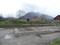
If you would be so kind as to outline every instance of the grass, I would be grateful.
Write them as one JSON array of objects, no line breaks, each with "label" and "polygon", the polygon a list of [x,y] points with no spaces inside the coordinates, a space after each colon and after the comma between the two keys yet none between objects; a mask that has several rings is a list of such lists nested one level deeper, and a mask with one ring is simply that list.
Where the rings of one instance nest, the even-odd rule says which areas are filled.
[{"label": "grass", "polygon": [[37,24],[27,24],[29,23],[25,24],[17,24],[11,23],[13,24],[0,24],[1,25],[39,25]]},{"label": "grass", "polygon": [[60,23],[49,23],[47,24],[54,25],[60,25]]},{"label": "grass", "polygon": [[0,22],[0,25],[32,25],[28,23],[6,23],[6,24],[2,22]]},{"label": "grass", "polygon": [[36,23],[38,22],[30,23],[9,23],[11,22],[8,23],[4,22],[0,22],[0,25],[37,25],[44,24],[55,25],[60,25],[60,23]]},{"label": "grass", "polygon": [[37,23],[12,23],[8,22],[10,23],[0,22],[0,25],[40,25]]},{"label": "grass", "polygon": [[56,39],[58,40],[54,40],[53,43],[52,41],[50,45],[60,45],[60,39]]}]

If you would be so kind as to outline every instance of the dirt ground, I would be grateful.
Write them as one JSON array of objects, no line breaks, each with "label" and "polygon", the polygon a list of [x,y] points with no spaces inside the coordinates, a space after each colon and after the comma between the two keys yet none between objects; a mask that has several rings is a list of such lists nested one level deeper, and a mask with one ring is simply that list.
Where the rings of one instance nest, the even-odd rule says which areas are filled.
[{"label": "dirt ground", "polygon": [[[50,42],[55,39],[60,38],[60,33],[55,33],[51,34],[41,35],[41,37],[39,37],[35,35],[27,35],[15,37],[14,34],[14,32],[15,28],[9,28],[11,29],[7,28],[9,29],[5,28],[0,28],[0,45],[49,45]],[[32,31],[37,31],[35,32],[39,31],[37,32],[48,31],[60,31],[60,26],[48,26],[44,27],[30,27],[22,28],[24,27],[20,28],[16,28],[21,32],[25,32]]]}]

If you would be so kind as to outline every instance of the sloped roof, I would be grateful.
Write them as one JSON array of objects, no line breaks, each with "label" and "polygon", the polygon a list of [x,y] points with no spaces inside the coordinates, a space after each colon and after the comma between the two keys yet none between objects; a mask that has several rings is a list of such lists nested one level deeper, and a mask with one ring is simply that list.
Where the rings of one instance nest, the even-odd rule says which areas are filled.
[{"label": "sloped roof", "polygon": [[59,15],[55,17],[54,20],[60,20],[60,15]]}]

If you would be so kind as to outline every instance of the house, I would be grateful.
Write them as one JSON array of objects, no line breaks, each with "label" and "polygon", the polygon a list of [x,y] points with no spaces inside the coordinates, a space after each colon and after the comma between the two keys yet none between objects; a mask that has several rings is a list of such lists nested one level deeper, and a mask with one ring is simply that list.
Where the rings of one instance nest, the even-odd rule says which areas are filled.
[{"label": "house", "polygon": [[60,23],[60,15],[59,15],[55,17],[54,20],[55,23]]},{"label": "house", "polygon": [[55,17],[54,20],[59,20],[60,22],[60,15],[59,15]]}]

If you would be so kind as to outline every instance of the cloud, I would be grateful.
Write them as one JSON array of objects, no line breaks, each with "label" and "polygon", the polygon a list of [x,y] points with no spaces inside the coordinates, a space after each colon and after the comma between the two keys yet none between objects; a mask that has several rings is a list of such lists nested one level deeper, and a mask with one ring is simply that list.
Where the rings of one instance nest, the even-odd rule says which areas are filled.
[{"label": "cloud", "polygon": [[19,9],[27,11],[27,12],[32,11],[36,11],[47,14],[52,16],[56,16],[56,15],[60,14],[60,0],[0,0],[0,13],[7,14],[11,13],[15,14],[18,9],[19,11]]},{"label": "cloud", "polygon": [[38,8],[36,5],[24,3],[23,5],[23,9],[28,12],[30,11],[34,11],[38,10],[39,6]]},{"label": "cloud", "polygon": [[[60,13],[60,0],[25,0],[25,4],[26,2],[24,9],[26,6],[26,10],[29,9],[31,11],[32,10],[37,11],[38,9],[39,12],[47,14],[53,16],[53,17],[59,14],[60,14],[59,11]],[[37,8],[34,8],[35,7]],[[37,10],[35,10],[35,9],[36,9]]]}]

